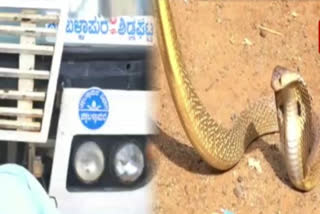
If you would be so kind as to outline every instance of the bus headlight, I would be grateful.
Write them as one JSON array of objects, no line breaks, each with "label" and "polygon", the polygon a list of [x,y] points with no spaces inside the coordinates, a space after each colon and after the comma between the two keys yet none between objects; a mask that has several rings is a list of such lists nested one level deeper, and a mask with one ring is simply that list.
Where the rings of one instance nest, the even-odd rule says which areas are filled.
[{"label": "bus headlight", "polygon": [[103,152],[98,145],[94,142],[86,142],[81,145],[80,145],[75,154],[74,161],[75,173],[76,171],[77,176],[85,183],[89,184],[94,182],[97,181],[102,174],[104,170],[105,160]]},{"label": "bus headlight", "polygon": [[114,157],[114,164],[115,172],[118,178],[124,183],[131,183],[137,180],[141,175],[143,171],[144,167],[144,158],[143,154],[141,150],[136,144],[132,143],[127,143],[123,145],[122,145],[117,151]]}]

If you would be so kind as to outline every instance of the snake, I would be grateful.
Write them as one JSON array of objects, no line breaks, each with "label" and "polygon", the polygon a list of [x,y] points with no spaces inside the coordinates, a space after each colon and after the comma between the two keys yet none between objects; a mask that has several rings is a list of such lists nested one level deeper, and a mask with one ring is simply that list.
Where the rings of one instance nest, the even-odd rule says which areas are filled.
[{"label": "snake", "polygon": [[157,44],[171,95],[182,126],[189,140],[202,159],[214,168],[223,171],[229,170],[240,161],[249,145],[257,139],[267,134],[280,133],[280,150],[286,166],[289,178],[294,188],[303,191],[309,191],[317,185],[319,170],[319,147],[317,143],[316,118],[312,110],[311,97],[300,73],[291,71],[281,66],[276,66],[272,75],[271,85],[275,96],[264,97],[250,104],[246,109],[242,111],[234,122],[231,128],[226,128],[212,117],[201,101],[194,88],[182,57],[170,6],[169,0],[153,0],[155,19]]},{"label": "snake", "polygon": [[305,82],[300,73],[294,72],[280,66],[276,66],[272,75],[271,86],[275,93],[275,100],[277,112],[277,118],[279,126],[280,140],[281,151],[283,155],[290,180],[295,187],[301,190],[307,191],[315,187],[319,179],[319,171],[320,167],[319,156],[320,152],[319,151],[319,119],[317,115],[312,109],[312,98],[309,93]]}]

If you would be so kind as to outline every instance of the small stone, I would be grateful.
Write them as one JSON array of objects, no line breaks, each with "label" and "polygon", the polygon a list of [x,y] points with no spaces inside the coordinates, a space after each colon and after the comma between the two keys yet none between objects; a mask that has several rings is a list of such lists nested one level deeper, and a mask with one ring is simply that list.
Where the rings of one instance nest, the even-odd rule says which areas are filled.
[{"label": "small stone", "polygon": [[262,169],[260,163],[260,161],[253,158],[249,158],[248,160],[248,164],[250,168],[254,168],[260,175],[262,173]]},{"label": "small stone", "polygon": [[261,29],[259,34],[260,34],[261,37],[265,38],[267,34],[266,35],[266,31]]},{"label": "small stone", "polygon": [[242,189],[241,185],[236,185],[236,186],[233,190],[233,192],[237,198],[244,198],[245,196],[245,194],[243,188]]},{"label": "small stone", "polygon": [[247,38],[245,38],[243,42],[244,45],[248,46],[252,46],[254,44]]},{"label": "small stone", "polygon": [[243,177],[239,176],[237,179],[238,182],[241,183],[243,182]]},{"label": "small stone", "polygon": [[294,11],[292,13],[291,11],[291,16],[296,17],[299,15]]}]

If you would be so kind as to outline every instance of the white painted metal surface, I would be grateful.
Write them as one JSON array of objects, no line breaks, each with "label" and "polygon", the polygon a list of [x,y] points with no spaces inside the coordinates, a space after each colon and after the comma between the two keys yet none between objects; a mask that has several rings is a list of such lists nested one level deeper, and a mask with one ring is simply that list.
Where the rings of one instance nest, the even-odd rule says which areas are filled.
[{"label": "white painted metal surface", "polygon": [[[21,21],[21,26],[0,26],[0,33],[7,35],[8,34],[20,35],[20,43],[16,44],[8,43],[0,43],[0,53],[15,53],[20,54],[19,59],[19,69],[5,68],[0,68],[0,77],[13,78],[17,78],[19,83],[18,90],[0,90],[0,104],[2,99],[13,99],[18,101],[17,108],[5,109],[1,113],[5,116],[12,116],[13,110],[17,109],[17,120],[5,118],[1,120],[0,127],[0,140],[9,141],[20,141],[34,143],[44,143],[47,141],[53,106],[56,91],[56,87],[60,69],[61,58],[63,49],[66,24],[68,9],[68,1],[56,0],[12,0],[8,1],[4,0],[0,0],[0,8],[6,8],[21,9],[21,13],[0,13],[0,20],[13,21]],[[56,39],[54,45],[39,45],[35,43],[35,37],[53,35],[53,30],[37,26],[35,23],[42,23],[46,21],[58,22],[58,27],[55,35]],[[40,74],[41,71],[34,70],[35,64],[35,55],[52,55],[52,61],[50,74],[46,71]],[[33,121],[32,117],[34,116],[33,101],[44,101],[43,117],[41,123]],[[34,91],[34,79],[46,79],[49,78],[47,90],[42,92],[38,92]],[[47,15],[43,14],[48,10],[54,10],[56,15]],[[43,10],[43,13],[37,13],[38,10]]]},{"label": "white painted metal surface", "polygon": [[79,118],[79,104],[81,97],[86,90],[84,89],[64,89],[62,97],[61,111],[59,121],[53,164],[51,179],[49,190],[49,195],[55,198],[58,204],[58,208],[62,214],[68,214],[72,213],[83,214],[103,214],[107,213],[128,214],[148,214],[152,212],[151,208],[152,198],[152,181],[146,185],[133,191],[95,192],[70,192],[66,189],[67,175],[72,139],[74,135],[84,134],[89,135],[147,135],[156,133],[152,123],[151,118],[152,107],[151,100],[154,95],[152,92],[142,91],[103,90],[109,102],[109,115],[105,124],[99,129],[93,131],[85,127],[81,122]]},{"label": "white painted metal surface", "polygon": [[0,2],[0,6],[3,8],[14,8],[37,9],[41,9],[48,10],[46,9],[53,10],[59,10],[62,8],[62,4],[67,4],[67,2],[66,1],[48,0],[7,0],[1,0]]},{"label": "white painted metal surface", "polygon": [[0,77],[20,78],[29,79],[41,79],[46,80],[44,79],[49,79],[50,75],[49,71],[39,70],[24,70],[9,68],[4,68],[0,67]]},{"label": "white painted metal surface", "polygon": [[0,21],[12,22],[13,21],[21,21],[24,19],[28,19],[33,22],[46,23],[57,23],[59,20],[59,15],[55,14],[49,15],[35,14],[23,14],[23,15],[19,13],[9,13],[3,12],[5,13],[0,13]]}]

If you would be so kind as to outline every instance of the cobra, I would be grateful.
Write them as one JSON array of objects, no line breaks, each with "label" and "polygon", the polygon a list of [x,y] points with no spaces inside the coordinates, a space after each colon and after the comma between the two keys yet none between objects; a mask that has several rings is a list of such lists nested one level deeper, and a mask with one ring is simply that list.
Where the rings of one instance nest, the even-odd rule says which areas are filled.
[{"label": "cobra", "polygon": [[300,74],[289,70],[283,67],[277,66],[274,70],[272,77],[271,86],[275,92],[277,115],[279,125],[281,148],[290,180],[295,187],[301,190],[307,191],[312,189],[317,183],[320,165],[319,159],[319,122],[317,115],[312,110],[312,100],[305,83]]},{"label": "cobra", "polygon": [[[187,72],[186,67],[182,59],[174,25],[172,21],[171,9],[168,0],[154,0],[155,12],[157,15],[157,41],[168,83],[181,123],[189,139],[193,146],[204,160],[214,168],[222,170],[227,170],[231,168],[239,162],[249,144],[258,138],[264,135],[280,131],[281,146],[289,177],[294,186],[301,190],[307,191],[312,189],[317,183],[316,176],[318,172],[318,153],[317,139],[314,130],[311,108],[311,100],[305,84],[300,75],[281,67],[276,67],[273,74],[272,81],[272,86],[275,91],[276,103],[274,97],[264,98],[251,105],[241,113],[230,129],[224,127],[212,118],[200,100],[193,87]],[[299,106],[291,107],[291,102],[296,102],[299,101]],[[300,117],[296,115],[300,112]]]}]

